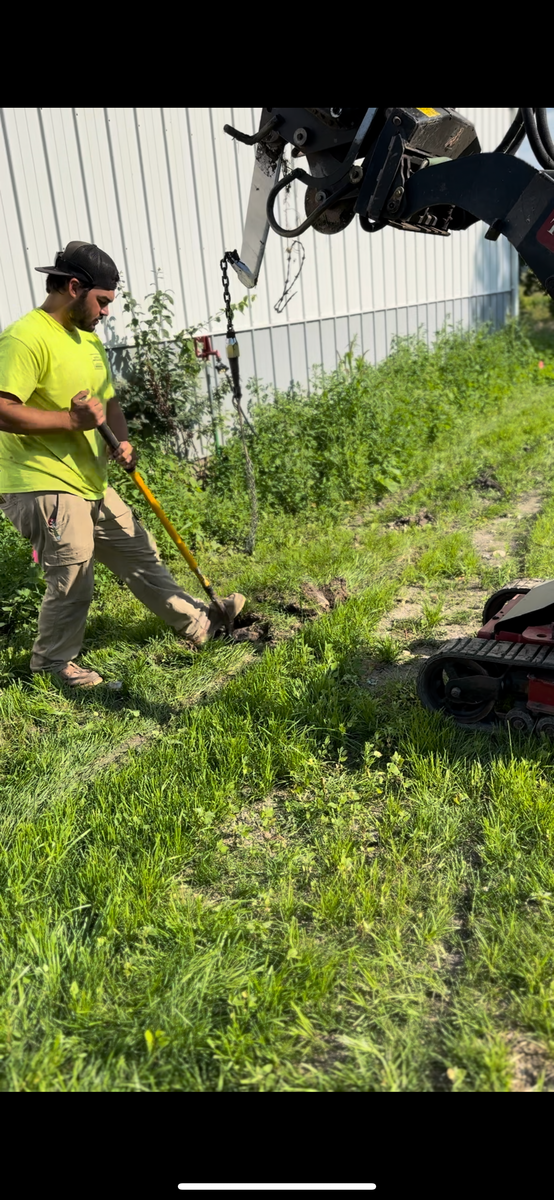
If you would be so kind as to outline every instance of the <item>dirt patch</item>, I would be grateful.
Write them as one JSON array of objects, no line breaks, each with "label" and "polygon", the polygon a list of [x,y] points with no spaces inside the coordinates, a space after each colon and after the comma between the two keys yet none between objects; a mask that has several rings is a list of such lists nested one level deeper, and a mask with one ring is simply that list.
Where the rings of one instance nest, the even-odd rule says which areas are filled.
[{"label": "dirt patch", "polygon": [[520,498],[517,506],[516,515],[518,519],[528,518],[537,514],[540,510],[542,506],[542,498],[539,492],[533,491]]},{"label": "dirt patch", "polygon": [[350,1053],[339,1034],[328,1033],[317,1038],[317,1048],[309,1056],[309,1061],[300,1062],[300,1068],[304,1067],[309,1071],[316,1071],[320,1073],[325,1073],[344,1064],[348,1059]]},{"label": "dirt patch", "polygon": [[415,585],[405,589],[403,595],[396,597],[394,607],[382,618],[377,628],[377,634],[381,636],[390,631],[413,630],[416,623],[421,619],[424,594],[422,587]]},{"label": "dirt patch", "polygon": [[[408,586],[397,598],[394,605],[378,624],[376,631],[377,639],[392,637],[399,647],[396,662],[381,662],[377,651],[364,665],[362,686],[370,688],[385,683],[414,678],[421,664],[445,641],[455,638],[475,637],[482,624],[483,607],[492,592],[482,588],[477,580],[461,583],[441,595],[443,611],[431,625],[426,617],[433,616],[433,605],[438,598],[421,585]],[[489,521],[488,525],[475,530],[473,537],[475,547],[483,561],[501,560],[514,551],[514,541],[519,533],[517,521],[534,519],[542,506],[542,497],[537,490],[522,495],[512,512]],[[490,474],[482,472],[478,479],[482,488],[491,488],[496,481]],[[533,579],[505,585],[531,587],[542,581]],[[388,527],[403,528],[400,522],[411,521],[403,517]]]},{"label": "dirt patch", "polygon": [[[278,629],[271,619],[258,613],[252,612],[240,615],[235,623],[234,641],[259,643],[270,647],[289,638],[301,628],[303,622],[313,620],[343,603],[349,596],[346,580],[342,577],[336,577],[324,584],[315,585],[311,583],[304,584],[302,588],[302,599],[279,605],[281,612],[300,618],[297,622],[291,624],[285,629]],[[257,602],[269,601],[275,603],[275,594],[268,592],[256,595]]]},{"label": "dirt patch", "polygon": [[507,1036],[514,1071],[510,1091],[515,1092],[533,1092],[541,1079],[545,1091],[554,1091],[554,1062],[545,1051],[544,1047],[516,1033],[512,1033]]},{"label": "dirt patch", "polygon": [[347,587],[346,580],[342,577],[336,577],[327,584],[322,586],[320,590],[327,599],[331,608],[338,606],[348,598],[349,594]]},{"label": "dirt patch", "polygon": [[515,523],[521,521],[528,521],[537,515],[542,506],[542,498],[539,492],[533,491],[522,496],[519,500],[514,512],[492,520],[486,527],[476,530],[473,536],[474,547],[484,560],[501,559],[517,549],[517,543],[520,531]]},{"label": "dirt patch", "polygon": [[233,640],[240,643],[245,642],[253,643],[260,642],[268,642],[270,639],[270,627],[269,622],[264,622],[262,626],[258,627],[254,626],[240,629],[234,632],[233,636]]},{"label": "dirt patch", "polygon": [[494,490],[502,494],[504,494],[503,488],[491,471],[483,470],[473,481],[472,479],[470,486],[474,487],[480,490]]},{"label": "dirt patch", "polygon": [[395,521],[387,523],[386,528],[391,529],[405,529],[416,526],[423,527],[434,523],[435,518],[427,509],[423,509],[416,515],[412,514],[408,516],[398,517]]},{"label": "dirt patch", "polygon": [[424,606],[430,605],[431,609],[438,598],[421,585],[406,587],[401,595],[397,595],[395,604],[381,620],[376,629],[376,639],[392,637],[398,645],[398,659],[394,662],[380,662],[378,652],[368,656],[363,665],[362,686],[369,688],[378,687],[386,683],[405,681],[415,678],[422,662],[437,650],[442,643],[453,638],[475,636],[482,623],[482,614],[484,603],[490,593],[474,581],[460,586],[442,596],[443,610],[439,623],[431,631],[425,621]]},{"label": "dirt patch", "polygon": [[322,613],[330,611],[346,600],[349,594],[345,578],[337,577],[327,583],[316,586],[309,583],[302,586],[302,593],[306,603],[299,601],[294,601],[285,605],[284,611],[288,613],[301,616],[305,619],[309,619]]},{"label": "dirt patch", "polygon": [[487,528],[476,530],[473,536],[473,540],[475,548],[481,557],[486,560],[490,560],[494,558],[503,558],[507,557],[509,546],[509,533],[511,532],[512,522],[509,517],[497,519],[491,522]]},{"label": "dirt patch", "polygon": [[[323,590],[315,587],[310,584],[306,584],[302,590],[304,596],[308,603],[308,611],[313,611],[319,609],[324,612],[331,610],[331,604]],[[294,603],[287,606],[287,611],[292,612],[298,612],[307,611],[300,606]]]},{"label": "dirt patch", "polygon": [[430,655],[437,646],[420,647],[420,654],[406,652],[398,662],[388,664],[379,662],[369,657],[364,664],[359,682],[360,686],[368,690],[373,689],[378,689],[387,683],[404,682],[415,679],[422,661]]},{"label": "dirt patch", "polygon": [[420,585],[414,585],[406,588],[402,596],[397,597],[394,606],[379,622],[376,632],[379,638],[391,633],[405,644],[406,649],[414,649],[417,645],[433,645],[436,637],[442,640],[443,632],[447,638],[470,636],[480,628],[483,605],[489,593],[474,582],[443,597],[443,614],[432,637],[429,637],[429,630],[424,627],[424,604],[432,604],[436,598]]},{"label": "dirt patch", "polygon": [[505,586],[509,588],[525,589],[530,589],[546,581],[542,578],[521,578],[512,580]]},{"label": "dirt patch", "polygon": [[234,629],[236,630],[249,627],[260,624],[267,620],[263,615],[255,612],[249,612],[247,613],[241,612],[236,618],[234,622]]}]

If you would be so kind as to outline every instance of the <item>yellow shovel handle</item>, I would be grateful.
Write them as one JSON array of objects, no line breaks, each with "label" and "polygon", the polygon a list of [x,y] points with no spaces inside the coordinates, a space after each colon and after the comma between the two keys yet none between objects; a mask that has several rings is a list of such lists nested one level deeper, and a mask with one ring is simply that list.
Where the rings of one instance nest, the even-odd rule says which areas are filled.
[{"label": "yellow shovel handle", "polygon": [[[143,480],[138,471],[133,470],[128,472],[133,480],[168,533],[185,559],[189,567],[212,600],[216,600],[210,581],[202,574],[194,557],[177,531],[169,520],[161,506]],[[120,443],[105,421],[98,427],[98,431],[111,448],[115,450],[119,448]]]},{"label": "yellow shovel handle", "polygon": [[185,559],[189,567],[197,577],[204,588],[208,590],[211,586],[209,580],[202,574],[194,557],[183,540],[146,484],[137,470],[130,472],[131,477],[170,536]]}]

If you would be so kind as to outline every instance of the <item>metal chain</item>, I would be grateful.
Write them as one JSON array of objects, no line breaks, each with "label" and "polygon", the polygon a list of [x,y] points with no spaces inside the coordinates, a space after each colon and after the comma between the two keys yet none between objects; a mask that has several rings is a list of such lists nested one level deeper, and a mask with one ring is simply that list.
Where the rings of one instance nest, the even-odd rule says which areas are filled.
[{"label": "metal chain", "polygon": [[[227,253],[220,262],[222,274],[224,309],[227,320],[227,342],[236,342],[236,336],[233,323],[231,299],[229,287],[229,278],[227,270],[227,260],[232,257]],[[234,356],[229,355],[230,363],[234,360],[235,364],[234,371],[231,367],[231,373],[233,384],[233,402],[240,420],[245,422],[254,434],[253,428],[242,408],[241,402],[242,396],[237,358],[238,353]]]},{"label": "metal chain", "polygon": [[251,507],[250,518],[250,530],[245,543],[245,552],[252,555],[255,545],[258,522],[258,508],[257,495],[253,465],[248,450],[244,428],[245,422],[252,428],[242,409],[241,401],[242,397],[240,382],[238,355],[238,346],[234,329],[227,267],[228,253],[220,261],[222,276],[224,307],[227,320],[227,336],[228,348],[236,349],[234,354],[229,354],[229,363],[233,392],[233,401],[238,417],[241,440],[244,454],[246,475]]},{"label": "metal chain", "polygon": [[229,278],[227,268],[227,255],[225,255],[220,262],[220,266],[222,274],[223,294],[225,312],[227,319],[227,334],[234,336],[234,331],[232,315],[231,298],[229,287]]}]

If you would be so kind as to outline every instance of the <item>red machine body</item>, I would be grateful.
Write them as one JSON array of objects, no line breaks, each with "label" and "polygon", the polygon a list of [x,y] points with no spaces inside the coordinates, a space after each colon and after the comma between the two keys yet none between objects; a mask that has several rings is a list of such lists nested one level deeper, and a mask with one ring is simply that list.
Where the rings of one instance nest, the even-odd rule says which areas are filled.
[{"label": "red machine body", "polygon": [[554,581],[518,581],[490,597],[485,605],[482,626],[474,638],[459,638],[449,642],[423,664],[418,678],[418,694],[426,708],[448,712],[460,724],[483,728],[506,723],[519,730],[544,732],[554,739]]}]

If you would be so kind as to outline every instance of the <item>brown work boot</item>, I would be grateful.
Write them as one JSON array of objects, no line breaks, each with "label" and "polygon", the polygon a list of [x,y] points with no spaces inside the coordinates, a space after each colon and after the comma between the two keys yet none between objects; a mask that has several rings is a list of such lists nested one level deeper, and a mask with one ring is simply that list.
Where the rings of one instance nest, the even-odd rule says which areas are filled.
[{"label": "brown work boot", "polygon": [[93,687],[103,682],[103,678],[94,670],[79,667],[73,662],[69,662],[63,669],[54,673],[62,682],[71,687]]},{"label": "brown work boot", "polygon": [[[205,624],[191,635],[184,634],[187,640],[197,648],[202,647],[218,633],[226,629],[224,618],[218,606],[212,602],[205,619]],[[225,609],[229,615],[232,624],[244,606],[246,597],[239,593],[233,593],[228,597],[224,598],[222,602]]]}]

